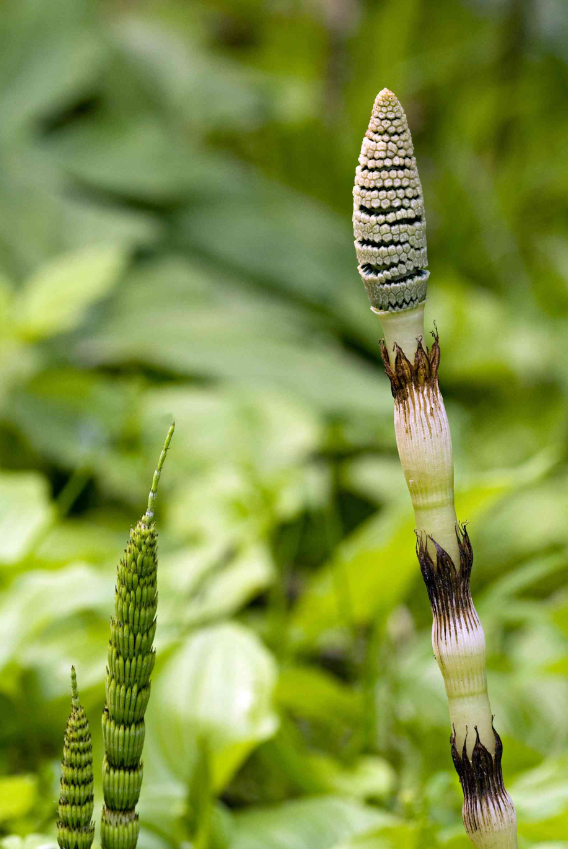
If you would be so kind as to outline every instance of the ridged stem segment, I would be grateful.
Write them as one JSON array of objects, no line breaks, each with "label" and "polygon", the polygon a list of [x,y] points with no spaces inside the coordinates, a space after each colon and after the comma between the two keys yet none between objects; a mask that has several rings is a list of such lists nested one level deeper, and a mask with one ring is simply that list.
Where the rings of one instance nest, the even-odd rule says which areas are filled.
[{"label": "ridged stem segment", "polygon": [[385,263],[385,251],[375,251],[372,264],[362,249],[381,240],[395,241],[394,220],[389,231],[379,219],[387,198],[381,197],[393,175],[384,174],[376,152],[370,157],[371,142],[375,152],[405,146],[408,156],[402,169],[417,197],[397,211],[408,222],[412,213],[423,222],[422,196],[406,120],[396,97],[385,88],[377,97],[359,161],[355,189],[355,244],[361,273],[371,300],[371,307],[381,320],[386,341],[380,342],[384,366],[391,383],[397,445],[415,513],[418,557],[433,613],[432,639],[435,656],[444,679],[452,727],[451,752],[464,794],[463,819],[468,836],[478,849],[517,849],[515,810],[504,786],[501,768],[502,745],[493,723],[487,688],[484,632],[470,595],[470,577],[474,556],[465,526],[458,526],[454,502],[454,474],[451,435],[438,380],[440,349],[437,331],[430,349],[423,345],[425,282],[418,272],[418,264],[426,265],[425,232],[420,229],[420,251],[411,255],[411,268],[401,277],[387,276],[379,261]]},{"label": "ridged stem segment", "polygon": [[93,787],[93,764],[91,739],[88,720],[79,699],[75,668],[71,668],[72,706],[65,733],[58,811],[57,836],[58,843],[61,849],[90,849],[94,839],[95,825],[92,819],[94,806]]},{"label": "ridged stem segment", "polygon": [[103,781],[104,803],[101,825],[101,842],[103,849],[134,849],[138,841],[139,819],[135,809],[139,798],[143,775],[141,759],[145,733],[144,716],[150,696],[150,679],[155,659],[153,644],[156,628],[157,594],[157,531],[153,518],[158,482],[174,430],[174,424],[169,429],[153,479],[146,512],[132,530],[124,555],[118,567],[115,595],[115,614],[111,621],[111,635],[109,643],[106,682],[106,701],[102,721],[105,754],[103,762]]}]

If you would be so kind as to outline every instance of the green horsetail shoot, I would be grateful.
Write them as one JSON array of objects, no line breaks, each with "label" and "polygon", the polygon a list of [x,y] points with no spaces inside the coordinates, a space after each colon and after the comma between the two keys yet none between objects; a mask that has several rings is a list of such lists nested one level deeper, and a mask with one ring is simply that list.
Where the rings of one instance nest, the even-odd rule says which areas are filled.
[{"label": "green horsetail shoot", "polygon": [[93,787],[93,763],[91,739],[88,720],[80,703],[75,668],[71,667],[72,707],[65,733],[58,811],[57,840],[61,849],[90,849],[94,839],[95,825],[92,819],[94,806]]},{"label": "green horsetail shoot", "polygon": [[115,612],[111,622],[106,681],[106,700],[102,721],[104,746],[103,775],[104,803],[101,824],[101,842],[103,849],[134,849],[137,843],[140,825],[136,809],[142,784],[143,770],[141,759],[145,733],[144,717],[150,694],[150,678],[155,662],[154,638],[156,631],[157,591],[157,532],[154,520],[154,509],[159,479],[174,430],[173,423],[169,430],[154,474],[146,511],[131,532],[124,555],[118,566],[115,596]]}]

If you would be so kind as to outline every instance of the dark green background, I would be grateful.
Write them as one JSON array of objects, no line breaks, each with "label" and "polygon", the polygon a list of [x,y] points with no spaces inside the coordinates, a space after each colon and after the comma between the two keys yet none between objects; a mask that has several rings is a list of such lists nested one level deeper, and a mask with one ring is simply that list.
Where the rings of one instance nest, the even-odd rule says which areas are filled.
[{"label": "dark green background", "polygon": [[425,195],[431,277],[426,322],[437,321],[442,347],[441,381],[454,437],[459,517],[468,520],[476,555],[472,589],[486,629],[491,700],[505,745],[505,776],[519,813],[522,848],[568,848],[568,658],[566,400],[568,381],[568,14],[564,0],[333,0],[94,2],[83,0],[7,0],[0,9],[0,822],[4,849],[34,849],[54,843],[59,758],[69,703],[69,666],[74,662],[94,735],[97,782],[105,655],[116,565],[131,526],[141,513],[170,416],[178,423],[157,503],[161,544],[158,661],[148,719],[140,849],[466,849],[459,786],[451,764],[445,694],[430,646],[430,612],[415,558],[411,507],[395,450],[390,391],[378,357],[379,322],[372,316],[356,268],[351,229],[351,188],[359,149],[375,95],[384,85],[395,91],[408,114]]}]

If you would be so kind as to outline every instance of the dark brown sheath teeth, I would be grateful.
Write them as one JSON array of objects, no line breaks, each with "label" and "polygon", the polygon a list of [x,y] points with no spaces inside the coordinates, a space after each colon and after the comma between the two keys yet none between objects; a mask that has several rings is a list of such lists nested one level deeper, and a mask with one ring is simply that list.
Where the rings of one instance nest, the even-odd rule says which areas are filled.
[{"label": "dark brown sheath teeth", "polygon": [[387,348],[383,340],[380,341],[381,353],[386,374],[390,378],[392,395],[398,401],[402,400],[407,397],[411,387],[418,387],[427,385],[437,387],[440,358],[439,338],[437,332],[432,334],[434,339],[433,345],[429,350],[424,348],[421,337],[417,342],[417,348],[413,362],[409,361],[401,348],[396,343],[394,349],[396,353],[394,370],[391,365]]},{"label": "dark brown sheath teeth", "polygon": [[[479,619],[472,600],[470,589],[470,579],[473,563],[473,550],[465,525],[456,528],[460,559],[460,569],[458,570],[449,554],[433,539],[425,534],[417,533],[417,554],[422,574],[427,590],[434,619],[438,627],[438,633],[445,638],[460,625],[470,631],[479,627]],[[428,540],[434,545],[436,553],[435,565],[427,547]]]},{"label": "dark brown sheath teeth", "polygon": [[475,728],[476,740],[470,759],[467,753],[467,735],[460,754],[457,750],[455,728],[450,738],[452,757],[462,788],[464,797],[463,812],[464,825],[469,833],[483,830],[488,822],[494,823],[496,818],[507,824],[511,813],[512,804],[504,785],[501,765],[503,749],[501,738],[493,726],[495,745],[494,757],[481,742],[477,728]]}]

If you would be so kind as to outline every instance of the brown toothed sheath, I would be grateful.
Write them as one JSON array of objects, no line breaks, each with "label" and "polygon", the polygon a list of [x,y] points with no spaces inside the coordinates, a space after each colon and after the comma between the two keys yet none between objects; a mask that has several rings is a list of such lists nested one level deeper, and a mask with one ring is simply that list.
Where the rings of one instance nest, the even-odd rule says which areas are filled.
[{"label": "brown toothed sheath", "polygon": [[469,581],[474,557],[465,526],[458,525],[454,503],[452,444],[448,421],[438,383],[440,349],[437,331],[430,349],[424,346],[424,310],[428,280],[423,196],[406,117],[396,96],[386,88],[377,95],[356,170],[353,223],[359,270],[371,303],[371,309],[379,316],[385,337],[380,348],[394,399],[394,417],[397,446],[415,513],[418,558],[433,613],[433,650],[444,679],[450,714],[452,756],[464,793],[463,818],[467,834],[478,849],[517,849],[516,812],[505,789],[501,769],[502,743],[494,727],[487,689],[484,632],[471,598]]}]

